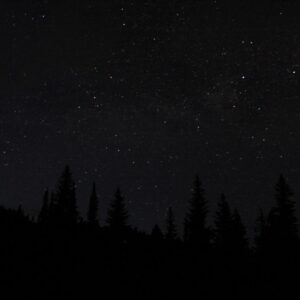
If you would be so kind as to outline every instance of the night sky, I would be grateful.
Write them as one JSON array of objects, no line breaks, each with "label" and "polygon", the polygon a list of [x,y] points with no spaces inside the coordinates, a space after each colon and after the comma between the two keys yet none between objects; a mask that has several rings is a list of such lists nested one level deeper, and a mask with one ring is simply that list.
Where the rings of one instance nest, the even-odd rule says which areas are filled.
[{"label": "night sky", "polygon": [[28,212],[35,214],[41,206],[41,199],[45,187],[53,190],[65,164],[70,164],[77,186],[78,205],[82,214],[86,213],[92,182],[96,182],[101,208],[101,221],[103,225],[107,207],[117,186],[123,191],[129,207],[131,224],[148,231],[155,223],[162,224],[168,206],[173,205],[178,223],[182,223],[195,174],[199,174],[205,188],[212,215],[221,192],[226,193],[229,203],[238,208],[246,223],[252,228],[259,208],[268,209],[274,204],[273,189],[280,172],[284,173],[296,194],[300,195],[300,24],[299,20],[300,4],[283,1],[262,1],[257,5],[251,1],[199,1],[117,0],[47,1],[38,0],[1,1],[0,50],[0,204],[15,208],[21,203]]}]

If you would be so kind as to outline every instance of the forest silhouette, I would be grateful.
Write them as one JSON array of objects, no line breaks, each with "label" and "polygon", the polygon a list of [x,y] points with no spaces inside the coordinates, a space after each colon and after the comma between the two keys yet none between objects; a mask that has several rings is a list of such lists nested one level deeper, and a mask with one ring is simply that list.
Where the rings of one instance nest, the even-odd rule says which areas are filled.
[{"label": "forest silhouette", "polygon": [[16,209],[0,208],[0,221],[1,287],[0,294],[5,299],[115,299],[223,299],[288,299],[298,294],[299,250],[298,224],[295,212],[294,194],[282,174],[275,186],[274,207],[265,215],[262,211],[258,214],[255,239],[254,244],[249,242],[246,230],[238,210],[230,207],[225,195],[221,194],[215,214],[213,226],[209,226],[207,221],[208,205],[199,176],[195,178],[182,234],[171,206],[167,211],[164,232],[156,223],[151,233],[146,233],[130,226],[126,202],[121,190],[117,188],[107,214],[106,225],[100,225],[98,211],[100,210],[95,182],[93,184],[86,218],[80,217],[76,204],[76,188],[70,168],[66,166],[60,178],[55,192],[45,191],[39,215],[35,217],[27,215],[21,206]]}]

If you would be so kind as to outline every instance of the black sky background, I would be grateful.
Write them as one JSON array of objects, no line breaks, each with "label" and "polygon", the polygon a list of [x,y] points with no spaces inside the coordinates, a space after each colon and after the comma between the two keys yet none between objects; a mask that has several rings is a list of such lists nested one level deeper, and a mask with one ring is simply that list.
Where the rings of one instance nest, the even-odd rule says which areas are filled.
[{"label": "black sky background", "polygon": [[179,224],[183,220],[194,175],[198,173],[203,182],[212,212],[221,192],[226,194],[230,203],[239,208],[246,223],[252,228],[259,208],[268,209],[273,205],[273,186],[282,171],[298,196],[300,192],[300,105],[299,101],[300,51],[299,22],[300,4],[282,1],[264,1],[258,4],[247,1],[119,1],[2,1],[0,9],[1,60],[0,75],[0,203],[13,208],[20,203],[34,215],[40,207],[43,190],[47,187],[53,189],[65,164],[70,164],[77,184],[78,205],[85,216],[92,181],[97,183],[103,224],[107,207],[116,187],[120,186],[127,199],[133,225],[148,230],[157,222],[162,224],[168,206],[173,205]]}]

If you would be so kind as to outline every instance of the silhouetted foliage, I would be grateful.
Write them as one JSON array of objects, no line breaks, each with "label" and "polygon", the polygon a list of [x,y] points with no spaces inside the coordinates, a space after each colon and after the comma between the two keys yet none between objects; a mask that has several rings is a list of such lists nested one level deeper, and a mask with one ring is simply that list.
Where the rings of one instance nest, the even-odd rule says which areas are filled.
[{"label": "silhouetted foliage", "polygon": [[234,250],[235,253],[242,254],[247,250],[248,246],[247,232],[240,215],[237,209],[234,209],[233,216],[232,215],[233,233],[233,242],[232,246]]},{"label": "silhouetted foliage", "polygon": [[88,215],[87,218],[89,223],[92,224],[98,224],[98,217],[97,219],[98,213],[98,199],[96,191],[96,186],[94,182],[93,184],[92,193],[91,193],[89,205],[88,211]]},{"label": "silhouetted foliage", "polygon": [[216,213],[215,220],[215,245],[223,250],[228,251],[230,250],[232,245],[233,231],[233,223],[232,216],[229,205],[225,198],[225,194],[222,194],[220,200],[218,204],[218,209]]},{"label": "silhouetted foliage", "polygon": [[166,239],[170,241],[173,241],[177,239],[178,235],[177,236],[177,231],[176,227],[175,220],[172,208],[170,206],[167,212],[166,225]]},{"label": "silhouetted foliage", "polygon": [[211,237],[211,233],[210,229],[206,226],[207,211],[208,213],[207,204],[204,195],[204,190],[202,187],[200,180],[198,176],[196,176],[194,182],[192,198],[190,201],[190,207],[186,217],[185,224],[185,240],[190,243],[199,245],[207,247],[209,245]]},{"label": "silhouetted foliage", "polygon": [[266,218],[264,213],[260,208],[259,214],[256,220],[255,233],[255,244],[257,252],[261,251],[264,247],[264,243],[266,240],[267,231],[268,231]]},{"label": "silhouetted foliage", "polygon": [[281,243],[287,244],[292,243],[298,239],[298,227],[297,220],[295,216],[295,203],[293,197],[293,193],[282,174],[281,174],[275,188],[276,192],[275,196],[277,205],[270,213],[269,219],[270,223],[270,230],[273,231],[280,240]]},{"label": "silhouetted foliage", "polygon": [[120,189],[118,188],[115,193],[115,196],[110,208],[108,212],[107,222],[110,227],[114,230],[117,231],[121,231],[125,229],[128,225],[127,220],[128,222],[128,213],[126,207],[124,198],[121,193]]},{"label": "silhouetted foliage", "polygon": [[300,266],[299,261],[299,245],[297,220],[295,216],[295,203],[293,197],[293,193],[282,174],[279,179],[275,187],[275,194],[276,206],[271,209],[267,218],[261,213],[258,219],[257,234],[255,240],[256,244],[257,264],[257,277],[262,293],[266,297],[270,297],[270,293],[269,286],[276,286],[276,293],[272,293],[271,296],[277,299],[290,298],[295,291],[297,285],[295,274]]},{"label": "silhouetted foliage", "polygon": [[47,223],[49,216],[49,193],[48,188],[44,193],[42,206],[38,217],[38,223],[44,224]]},{"label": "silhouetted foliage", "polygon": [[69,166],[66,166],[59,180],[57,190],[53,199],[52,207],[53,211],[54,222],[61,226],[72,226],[77,223],[78,215],[76,203],[75,186]]},{"label": "silhouetted foliage", "polygon": [[128,223],[128,214],[122,193],[118,188],[108,211],[107,226],[90,226],[97,223],[98,204],[95,183],[93,187],[88,207],[88,222],[83,222],[76,209],[75,186],[68,166],[60,178],[56,193],[45,191],[42,206],[36,222],[33,218],[27,215],[21,205],[16,209],[7,209],[0,206],[0,254],[2,258],[0,272],[0,279],[2,283],[2,295],[10,295],[4,299],[21,299],[27,296],[36,299],[66,299],[91,299],[100,291],[100,297],[107,299],[119,299],[124,298],[153,300],[159,297],[165,299],[180,297],[184,299],[190,299],[196,296],[202,299],[290,299],[292,294],[300,294],[297,290],[298,277],[293,275],[299,270],[299,248],[293,194],[282,175],[276,186],[276,205],[265,218],[263,212],[259,215],[255,240],[256,246],[253,252],[249,250],[245,227],[237,210],[232,210],[222,193],[215,216],[214,239],[211,239],[211,229],[206,225],[207,205],[199,178],[195,179],[190,208],[185,218],[184,241],[179,240],[176,228],[177,224],[171,206],[167,211],[165,236],[157,223],[150,234],[131,228]]},{"label": "silhouetted foliage", "polygon": [[156,223],[152,230],[151,235],[152,239],[157,242],[161,242],[162,241],[164,237],[162,232],[160,228]]}]

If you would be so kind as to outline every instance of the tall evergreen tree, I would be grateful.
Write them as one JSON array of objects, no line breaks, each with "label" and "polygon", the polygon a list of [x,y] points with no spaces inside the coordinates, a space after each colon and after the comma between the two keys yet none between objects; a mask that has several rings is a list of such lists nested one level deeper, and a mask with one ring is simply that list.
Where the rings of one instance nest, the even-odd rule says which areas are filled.
[{"label": "tall evergreen tree", "polygon": [[89,204],[88,214],[87,219],[88,217],[88,222],[91,224],[98,224],[98,217],[97,219],[98,213],[98,199],[96,190],[96,186],[94,182],[93,185],[92,192],[91,194]]},{"label": "tall evergreen tree", "polygon": [[114,199],[108,212],[107,222],[108,224],[111,228],[112,229],[116,231],[123,231],[128,225],[127,223],[128,219],[128,215],[126,207],[124,198],[121,193],[119,187],[116,191]]},{"label": "tall evergreen tree", "polygon": [[49,213],[49,193],[48,188],[44,193],[43,199],[43,203],[38,217],[38,223],[44,224],[45,223],[48,221]]},{"label": "tall evergreen tree", "polygon": [[256,250],[257,252],[261,252],[263,250],[267,232],[268,228],[266,218],[264,213],[261,209],[259,212],[259,214],[256,220],[255,233],[255,244]]},{"label": "tall evergreen tree", "polygon": [[76,223],[78,218],[77,206],[76,205],[75,186],[69,166],[66,166],[59,180],[56,194],[55,194],[53,206],[54,206],[54,212],[56,221],[61,224],[71,225]]},{"label": "tall evergreen tree", "polygon": [[293,239],[297,239],[298,235],[298,230],[297,219],[295,215],[295,202],[293,198],[294,195],[292,191],[282,174],[281,174],[279,178],[278,182],[275,188],[276,190],[276,197],[279,221],[282,233],[285,237]]},{"label": "tall evergreen tree", "polygon": [[166,239],[170,241],[178,239],[177,238],[177,231],[175,223],[175,220],[173,212],[172,207],[169,207],[168,212],[167,210],[166,227]]},{"label": "tall evergreen tree", "polygon": [[234,209],[233,216],[232,214],[233,234],[233,245],[232,245],[234,253],[244,254],[247,249],[248,245],[248,241],[246,235],[247,233],[246,228],[242,221],[241,217],[237,209]]},{"label": "tall evergreen tree", "polygon": [[287,249],[294,245],[298,242],[298,228],[297,219],[295,215],[295,203],[293,197],[293,193],[282,174],[281,174],[277,183],[275,187],[275,193],[276,205],[270,212],[268,218],[268,224],[269,228],[268,233],[268,238],[271,244],[276,243],[272,247],[283,250],[283,247]]},{"label": "tall evergreen tree", "polygon": [[233,223],[231,211],[228,203],[225,198],[225,194],[222,194],[219,202],[218,203],[218,208],[216,212],[215,219],[215,243],[218,248],[227,251],[231,248],[232,230]]},{"label": "tall evergreen tree", "polygon": [[192,198],[190,201],[190,207],[186,217],[185,225],[185,229],[186,241],[195,244],[204,246],[208,246],[210,242],[211,234],[210,229],[206,226],[207,211],[208,213],[207,204],[204,195],[204,189],[202,188],[200,180],[198,176],[195,176]]}]

